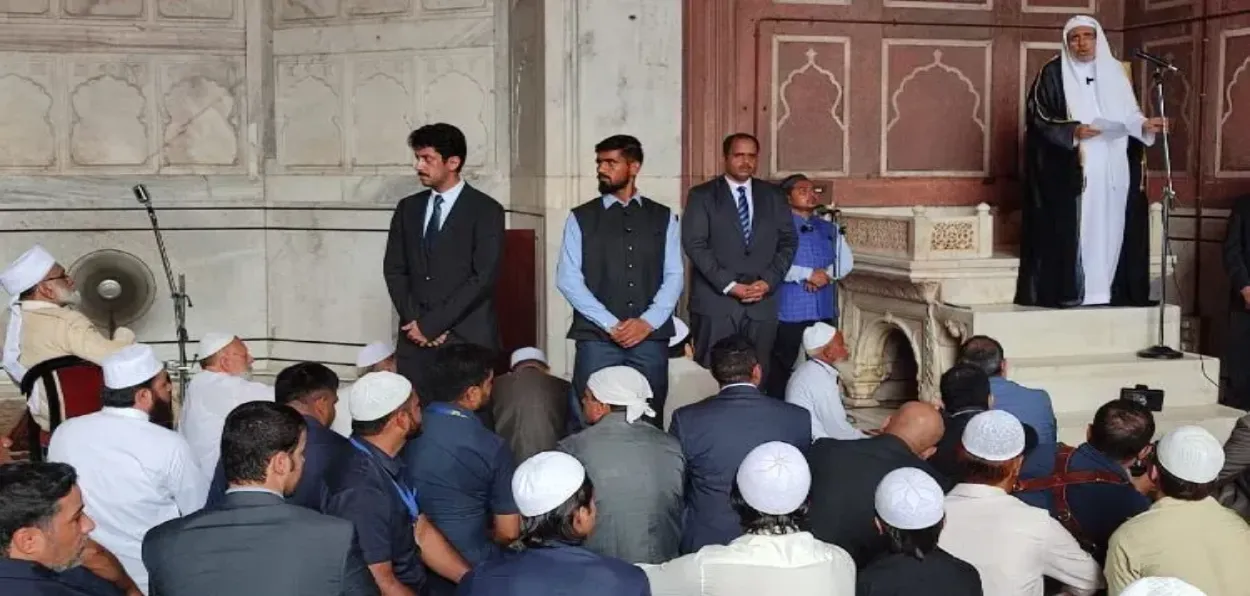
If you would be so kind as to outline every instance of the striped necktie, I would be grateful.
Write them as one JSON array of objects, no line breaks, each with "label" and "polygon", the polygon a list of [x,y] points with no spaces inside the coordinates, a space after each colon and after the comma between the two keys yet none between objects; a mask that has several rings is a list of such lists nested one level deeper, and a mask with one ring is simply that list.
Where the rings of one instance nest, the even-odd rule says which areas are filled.
[{"label": "striped necktie", "polygon": [[737,203],[738,216],[744,239],[748,245],[751,240],[751,219],[745,185],[737,187],[738,194]]}]

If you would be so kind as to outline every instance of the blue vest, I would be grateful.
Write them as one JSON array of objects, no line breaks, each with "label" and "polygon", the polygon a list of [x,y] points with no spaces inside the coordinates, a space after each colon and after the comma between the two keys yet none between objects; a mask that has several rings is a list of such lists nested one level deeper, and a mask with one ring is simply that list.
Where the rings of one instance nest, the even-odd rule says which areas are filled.
[{"label": "blue vest", "polygon": [[[783,322],[804,322],[835,318],[837,314],[837,298],[835,284],[830,284],[815,293],[806,291],[802,283],[787,282],[782,284],[778,291],[779,301],[779,320]],[[792,213],[792,220],[798,239],[798,245],[792,265],[821,270],[834,263],[833,242],[837,233],[831,222],[817,217],[806,219]]]}]

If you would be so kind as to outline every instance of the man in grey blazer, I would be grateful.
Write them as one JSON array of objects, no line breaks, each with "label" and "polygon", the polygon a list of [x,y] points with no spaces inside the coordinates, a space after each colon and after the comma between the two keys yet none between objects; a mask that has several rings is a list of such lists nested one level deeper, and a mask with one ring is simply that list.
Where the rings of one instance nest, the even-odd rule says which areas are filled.
[{"label": "man in grey blazer", "polygon": [[268,596],[306,596],[373,595],[380,594],[359,551],[352,522],[324,515],[303,507],[285,503],[284,496],[293,493],[302,471],[307,434],[303,418],[291,408],[270,402],[249,402],[239,406],[227,416],[222,438],[222,458],[229,487],[220,506],[166,522],[149,531],[143,540],[142,557],[150,575],[149,596],[204,596],[224,594],[264,594]]},{"label": "man in grey blazer", "polygon": [[760,364],[766,366],[774,343],[778,321],[778,307],[775,295],[794,257],[797,247],[797,239],[786,198],[777,186],[754,178],[758,161],[759,140],[747,133],[734,133],[723,140],[724,175],[693,187],[689,192],[682,219],[682,245],[693,266],[689,306],[697,361],[705,367],[710,366],[710,348],[722,339],[735,334],[746,335],[755,345]]}]

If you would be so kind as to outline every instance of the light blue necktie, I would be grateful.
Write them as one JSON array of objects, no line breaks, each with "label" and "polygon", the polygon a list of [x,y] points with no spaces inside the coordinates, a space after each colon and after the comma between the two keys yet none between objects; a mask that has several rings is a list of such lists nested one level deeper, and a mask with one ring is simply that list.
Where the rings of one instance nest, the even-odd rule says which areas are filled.
[{"label": "light blue necktie", "polygon": [[737,187],[738,192],[737,205],[738,214],[740,225],[742,229],[745,243],[749,244],[751,240],[751,219],[745,185]]}]

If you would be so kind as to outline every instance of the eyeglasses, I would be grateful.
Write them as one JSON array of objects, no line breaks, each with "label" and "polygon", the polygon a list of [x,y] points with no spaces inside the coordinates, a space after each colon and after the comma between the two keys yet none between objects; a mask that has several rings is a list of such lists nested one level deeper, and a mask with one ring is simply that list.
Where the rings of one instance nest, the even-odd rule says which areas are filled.
[{"label": "eyeglasses", "polygon": [[68,279],[71,277],[66,273],[61,274],[61,275],[44,279],[41,283],[44,282],[49,282],[56,281],[64,279]]}]

